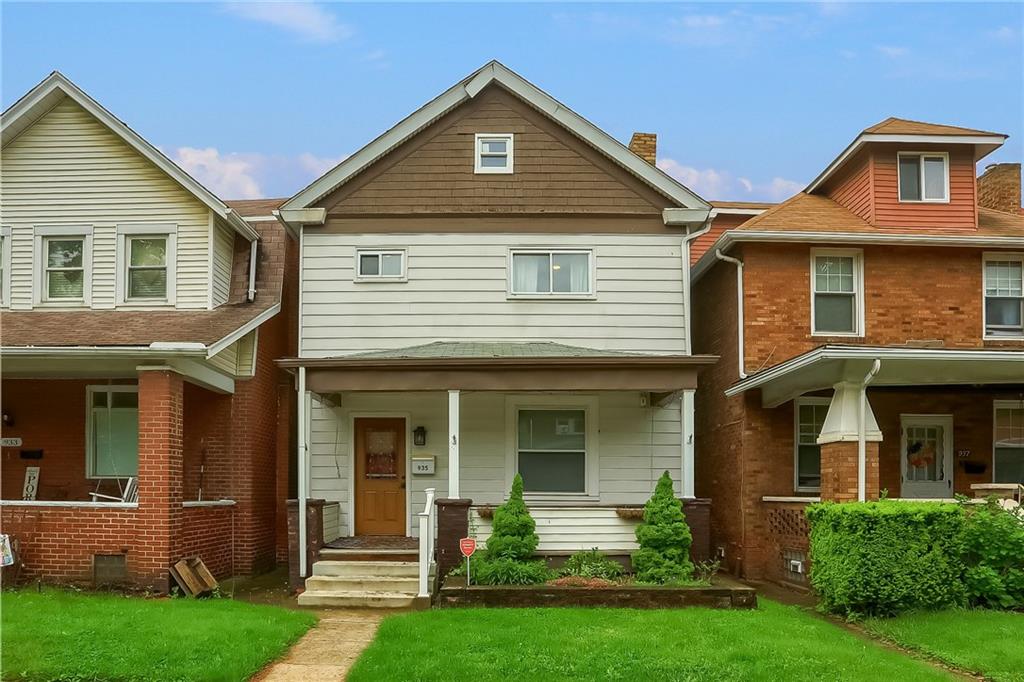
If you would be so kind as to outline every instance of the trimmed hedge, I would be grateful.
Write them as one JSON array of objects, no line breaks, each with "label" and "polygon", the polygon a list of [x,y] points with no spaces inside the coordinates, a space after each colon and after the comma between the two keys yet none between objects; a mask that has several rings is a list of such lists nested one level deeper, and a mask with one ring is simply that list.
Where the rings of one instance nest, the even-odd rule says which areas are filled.
[{"label": "trimmed hedge", "polygon": [[966,514],[958,504],[884,501],[840,504],[828,502],[809,506],[806,512],[811,526],[810,538],[812,562],[810,578],[825,610],[850,616],[893,615],[909,610],[965,606],[968,601],[963,578],[965,571],[963,541]]}]

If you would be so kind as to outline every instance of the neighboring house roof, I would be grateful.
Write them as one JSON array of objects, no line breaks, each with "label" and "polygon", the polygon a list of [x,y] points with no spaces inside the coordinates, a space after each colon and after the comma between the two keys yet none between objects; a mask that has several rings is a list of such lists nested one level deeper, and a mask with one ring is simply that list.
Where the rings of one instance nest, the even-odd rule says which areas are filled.
[{"label": "neighboring house roof", "polygon": [[426,344],[394,349],[358,353],[342,356],[347,359],[382,360],[398,359],[479,358],[562,358],[585,357],[628,357],[642,355],[623,351],[603,350],[573,346],[551,342],[475,342],[439,341]]},{"label": "neighboring house roof", "polygon": [[[3,311],[0,315],[0,344],[5,348],[28,347],[147,347],[155,343],[201,343],[208,347],[211,356],[280,311],[285,270],[286,231],[277,221],[252,224],[260,239],[259,260],[256,273],[256,299],[251,302],[244,302],[247,278],[233,277],[229,301],[243,300],[239,303],[228,303],[211,310],[160,310],[138,311],[114,310],[74,310],[60,311],[41,309],[22,311]],[[249,252],[249,248],[236,250],[233,272],[247,272]]]},{"label": "neighboring house roof", "polygon": [[0,142],[5,146],[47,113],[64,98],[70,98],[133,148],[227,222],[235,231],[251,240],[258,239],[259,235],[236,212],[137,133],[92,98],[60,72],[54,71],[6,110],[0,117]]},{"label": "neighboring house roof", "polygon": [[766,210],[777,205],[777,203],[767,202],[728,201],[711,200],[709,203],[713,208],[730,209],[747,209]]},{"label": "neighboring house roof", "polygon": [[936,124],[893,117],[890,117],[878,123],[863,130],[862,134],[926,135],[936,135],[1005,136],[999,133],[948,125]]},{"label": "neighboring house roof", "polygon": [[226,200],[225,203],[243,217],[251,219],[255,217],[265,217],[268,219],[273,219],[272,212],[279,208],[283,203],[287,201],[287,198],[273,198],[271,199],[233,200]]},{"label": "neighboring house roof", "polygon": [[479,94],[484,88],[492,84],[500,85],[570,131],[623,168],[681,207],[706,210],[710,206],[696,194],[662,171],[642,159],[608,134],[497,61],[491,61],[407,117],[373,141],[343,161],[286,202],[280,209],[284,212],[308,208],[448,112]]}]

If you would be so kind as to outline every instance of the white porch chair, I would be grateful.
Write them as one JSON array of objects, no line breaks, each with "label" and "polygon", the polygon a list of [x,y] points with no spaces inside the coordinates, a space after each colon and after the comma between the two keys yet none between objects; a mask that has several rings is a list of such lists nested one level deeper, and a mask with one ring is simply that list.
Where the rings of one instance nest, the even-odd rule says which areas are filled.
[{"label": "white porch chair", "polygon": [[103,494],[96,492],[88,493],[94,502],[104,500],[117,502],[134,503],[138,502],[138,482],[136,477],[128,477],[120,497]]}]

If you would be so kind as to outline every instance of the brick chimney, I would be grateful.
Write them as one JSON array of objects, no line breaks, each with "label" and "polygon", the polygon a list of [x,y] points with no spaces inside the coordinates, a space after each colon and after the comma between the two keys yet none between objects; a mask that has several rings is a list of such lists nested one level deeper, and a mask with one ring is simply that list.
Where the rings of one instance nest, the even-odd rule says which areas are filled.
[{"label": "brick chimney", "polygon": [[978,205],[984,207],[1016,214],[1020,212],[1021,206],[1021,163],[1001,163],[989,165],[977,180]]},{"label": "brick chimney", "polygon": [[653,133],[634,132],[628,146],[630,150],[651,165],[656,165],[657,134]]}]

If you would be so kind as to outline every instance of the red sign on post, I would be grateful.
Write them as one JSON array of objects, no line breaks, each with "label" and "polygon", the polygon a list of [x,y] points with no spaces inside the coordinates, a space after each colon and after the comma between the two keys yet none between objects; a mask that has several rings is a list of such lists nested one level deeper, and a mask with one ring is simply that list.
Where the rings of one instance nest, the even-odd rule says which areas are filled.
[{"label": "red sign on post", "polygon": [[476,551],[476,540],[473,538],[463,538],[459,540],[459,545],[462,555],[468,558]]}]

